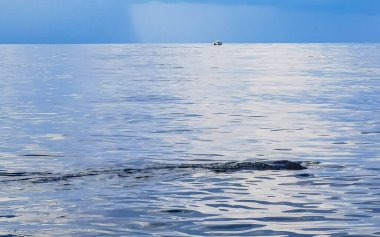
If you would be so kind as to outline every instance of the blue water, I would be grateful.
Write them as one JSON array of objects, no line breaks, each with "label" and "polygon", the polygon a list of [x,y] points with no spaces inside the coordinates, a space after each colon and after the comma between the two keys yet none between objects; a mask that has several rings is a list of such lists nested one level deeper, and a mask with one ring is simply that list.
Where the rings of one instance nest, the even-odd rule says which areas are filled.
[{"label": "blue water", "polygon": [[[218,47],[207,45],[180,45],[1,45],[0,51],[0,236],[380,236],[380,44],[235,44]],[[217,172],[205,169],[154,169],[163,165],[201,164],[255,161],[271,162],[279,160],[302,162],[308,170],[242,170],[231,172]],[[136,168],[139,172],[119,171]]]}]

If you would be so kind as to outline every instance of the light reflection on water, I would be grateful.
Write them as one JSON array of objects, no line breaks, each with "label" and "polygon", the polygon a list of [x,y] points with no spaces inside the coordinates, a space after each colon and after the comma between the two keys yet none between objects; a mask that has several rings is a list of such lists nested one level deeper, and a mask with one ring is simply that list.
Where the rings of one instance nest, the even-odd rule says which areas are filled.
[{"label": "light reflection on water", "polygon": [[375,44],[321,45],[315,44],[253,45],[226,45],[222,47],[203,45],[37,45],[1,46],[0,81],[0,169],[2,174],[25,171],[65,173],[80,172],[89,168],[104,169],[116,167],[143,167],[162,163],[169,164],[256,160],[320,161],[321,165],[314,165],[303,171],[244,171],[233,173],[219,173],[197,170],[176,171],[166,170],[123,176],[107,174],[77,178],[54,183],[1,182],[9,177],[0,176],[0,234],[47,236],[151,235],[164,236],[363,236],[379,236],[380,132],[380,59],[377,53],[380,46]]}]

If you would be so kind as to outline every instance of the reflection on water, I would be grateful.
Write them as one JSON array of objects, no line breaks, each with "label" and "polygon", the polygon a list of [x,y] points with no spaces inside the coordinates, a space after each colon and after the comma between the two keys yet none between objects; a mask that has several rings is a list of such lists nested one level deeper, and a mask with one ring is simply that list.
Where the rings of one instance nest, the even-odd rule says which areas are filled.
[{"label": "reflection on water", "polygon": [[[65,236],[150,236],[379,236],[380,214],[380,145],[380,69],[379,44],[320,45],[316,44],[253,45],[226,45],[222,47],[203,45],[5,45],[0,47],[0,175],[0,235]],[[166,164],[188,164],[239,161],[273,160],[308,161],[308,170],[245,170],[223,173],[205,169],[188,169],[182,170],[162,169],[145,173],[144,167]],[[61,179],[57,182],[29,182],[21,177],[15,182],[4,182],[10,178],[10,174],[34,173],[79,175],[76,179]],[[84,170],[142,169],[130,175],[104,172],[96,175],[80,175]]]}]

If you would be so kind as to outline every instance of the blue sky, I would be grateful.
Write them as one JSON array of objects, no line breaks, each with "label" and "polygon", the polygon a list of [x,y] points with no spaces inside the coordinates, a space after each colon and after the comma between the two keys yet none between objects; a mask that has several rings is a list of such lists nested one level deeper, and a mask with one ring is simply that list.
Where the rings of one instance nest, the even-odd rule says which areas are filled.
[{"label": "blue sky", "polygon": [[195,43],[208,42],[218,39],[229,42],[380,42],[380,0],[375,0],[0,0],[0,43]]}]

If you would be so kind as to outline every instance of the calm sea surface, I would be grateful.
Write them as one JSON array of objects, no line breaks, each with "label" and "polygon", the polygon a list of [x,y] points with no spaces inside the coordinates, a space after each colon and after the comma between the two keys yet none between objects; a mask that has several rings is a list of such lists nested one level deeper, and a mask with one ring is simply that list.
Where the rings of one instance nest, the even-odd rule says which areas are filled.
[{"label": "calm sea surface", "polygon": [[[219,47],[198,45],[1,45],[0,50],[0,236],[380,236],[380,44],[233,44]],[[303,170],[215,172],[203,169],[153,169],[161,165],[223,163],[233,161],[285,160],[303,162],[309,169]],[[142,169],[137,172],[121,172],[125,169]]]}]

